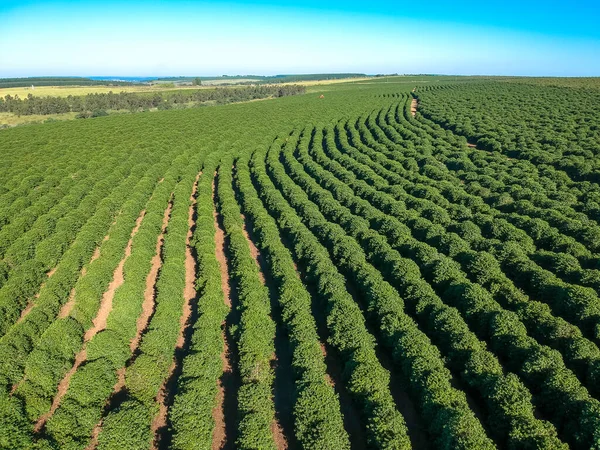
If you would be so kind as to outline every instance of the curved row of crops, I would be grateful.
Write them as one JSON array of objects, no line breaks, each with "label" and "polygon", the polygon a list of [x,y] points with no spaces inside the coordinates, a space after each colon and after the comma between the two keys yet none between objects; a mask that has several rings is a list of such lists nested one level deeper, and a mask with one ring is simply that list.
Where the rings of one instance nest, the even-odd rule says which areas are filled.
[{"label": "curved row of crops", "polygon": [[[79,449],[203,448],[278,449],[359,449],[364,448],[517,449],[600,448],[600,230],[594,204],[600,191],[593,174],[506,147],[539,139],[554,113],[506,134],[513,117],[502,104],[494,109],[501,148],[488,144],[490,123],[479,113],[493,97],[512,90],[543,105],[563,93],[532,86],[458,82],[452,85],[413,89],[407,85],[340,89],[329,105],[295,97],[278,100],[273,105],[305,105],[303,114],[257,105],[230,107],[232,112],[262,111],[261,121],[271,121],[272,128],[243,121],[229,129],[223,112],[201,143],[192,124],[175,125],[182,112],[167,112],[172,143],[133,145],[124,128],[119,152],[100,147],[77,158],[41,158],[29,167],[12,151],[0,171],[21,170],[22,177],[7,177],[0,192],[0,310],[0,448]],[[590,155],[595,127],[574,127],[579,140],[573,156]],[[34,128],[31,140],[48,147],[53,138]],[[98,136],[121,123],[109,118],[98,121]],[[595,106],[582,100],[581,117],[593,119]],[[420,100],[416,117],[410,112],[413,98]],[[453,98],[461,95],[469,98],[469,108]],[[14,131],[13,149],[25,138]],[[557,123],[549,134],[566,133]],[[75,125],[90,133],[92,125]]]}]

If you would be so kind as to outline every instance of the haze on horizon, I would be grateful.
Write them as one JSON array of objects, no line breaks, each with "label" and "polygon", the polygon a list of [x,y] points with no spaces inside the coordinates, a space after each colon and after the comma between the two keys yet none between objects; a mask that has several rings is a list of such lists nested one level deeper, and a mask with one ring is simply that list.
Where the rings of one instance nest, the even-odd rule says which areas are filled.
[{"label": "haze on horizon", "polygon": [[568,3],[509,0],[492,4],[467,0],[452,2],[432,0],[423,5],[398,3],[390,0],[354,1],[290,1],[262,0],[218,2],[168,1],[132,1],[125,4],[114,1],[83,0],[79,2],[57,1],[0,0],[0,77],[51,76],[135,76],[210,75],[355,72],[368,73],[416,73],[551,76],[600,76],[600,4],[592,1],[576,1]]}]

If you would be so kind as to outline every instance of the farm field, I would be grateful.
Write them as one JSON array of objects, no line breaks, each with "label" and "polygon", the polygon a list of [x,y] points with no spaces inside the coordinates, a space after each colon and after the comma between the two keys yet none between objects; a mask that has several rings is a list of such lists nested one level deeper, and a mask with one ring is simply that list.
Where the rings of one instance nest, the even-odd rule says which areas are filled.
[{"label": "farm field", "polygon": [[[242,83],[247,83],[260,82],[261,80],[249,78],[222,79],[216,79],[204,80],[201,86],[175,84],[164,81],[146,85],[134,85],[112,86],[107,85],[57,86],[34,86],[33,90],[31,86],[7,87],[0,87],[0,97],[13,96],[17,95],[22,98],[26,97],[30,94],[35,96],[46,97],[44,96],[58,97],[79,96],[91,94],[103,94],[111,92],[146,93],[151,93],[186,89],[190,90],[199,89],[213,89],[216,87],[225,87]],[[308,86],[319,86],[360,81],[368,81],[372,78],[362,77],[364,78],[345,78],[325,80],[301,80],[277,84],[292,84]]]},{"label": "farm field", "polygon": [[600,449],[600,92],[597,79],[566,80],[447,77],[393,77],[308,86],[306,94],[205,108],[170,110],[31,125],[0,131],[0,449],[6,449],[412,449]]}]

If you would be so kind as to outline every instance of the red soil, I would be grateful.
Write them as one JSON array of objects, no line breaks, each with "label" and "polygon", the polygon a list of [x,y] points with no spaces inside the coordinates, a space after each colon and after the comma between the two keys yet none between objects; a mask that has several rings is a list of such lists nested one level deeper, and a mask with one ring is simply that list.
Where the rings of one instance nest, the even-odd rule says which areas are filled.
[{"label": "red soil", "polygon": [[[194,183],[192,192],[190,198],[190,205],[188,215],[188,230],[186,242],[185,279],[183,311],[180,320],[179,334],[176,346],[176,352],[182,350],[185,344],[185,330],[190,320],[192,313],[192,307],[191,302],[196,296],[195,286],[196,268],[190,245],[192,234],[192,229],[195,225],[194,218],[194,209],[196,202],[195,196],[197,189],[197,182],[202,173],[198,173]],[[156,450],[159,448],[158,431],[167,427],[169,390],[168,386],[177,368],[178,362],[174,359],[169,369],[168,375],[163,382],[156,399],[159,406],[159,412],[152,422],[151,428],[151,432],[154,437],[152,446],[152,450]],[[168,220],[166,213],[164,218]],[[162,225],[166,225],[165,221]]]},{"label": "red soil", "polygon": [[[105,406],[107,406],[115,395],[123,390],[125,386],[125,375],[126,369],[123,367],[117,371],[117,375],[118,379],[114,387],[113,386],[113,391],[106,403]],[[97,448],[98,442],[98,438],[102,428],[102,419],[94,428],[88,445],[84,450],[93,450]]]},{"label": "red soil", "polygon": [[413,97],[411,104],[411,115],[414,117],[416,114],[418,104],[417,99],[414,99]]},{"label": "red soil", "polygon": [[[224,377],[230,379],[233,372],[233,368],[230,361],[230,350],[225,332],[225,323],[223,323],[223,335],[224,349],[221,355],[221,359],[223,363],[223,374],[218,383],[217,404],[213,411],[213,418],[215,422],[215,427],[213,433],[212,450],[218,450],[222,449],[226,440],[226,427],[224,407],[225,393],[225,387],[223,381]],[[224,295],[224,303],[231,309],[232,303],[231,294],[228,280],[229,276],[225,251],[225,237],[224,232],[219,223],[216,208],[215,196],[216,172],[215,172],[212,186],[214,207],[213,213],[215,232],[215,245],[216,257],[219,263],[221,275],[221,285]]]},{"label": "red soil", "polygon": [[161,252],[164,236],[172,208],[172,203],[170,202],[165,210],[163,219],[161,232],[157,239],[155,254],[151,262],[151,268],[146,280],[146,286],[144,294],[144,301],[142,305],[142,313],[137,320],[137,328],[136,335],[132,340],[130,344],[130,348],[132,352],[137,349],[143,333],[154,310],[154,305],[155,293],[154,289],[157,277],[162,263],[161,258]]},{"label": "red soil", "polygon": [[[26,306],[21,312],[20,316],[16,323],[20,323],[30,312],[35,305],[35,301],[30,300]],[[47,277],[49,278],[54,275],[57,269],[57,267],[53,267],[48,273],[47,271]],[[41,284],[40,288],[36,294],[34,295],[34,299],[38,299],[40,295],[40,291],[44,288],[45,284],[45,282]]]},{"label": "red soil", "polygon": [[145,209],[138,218],[127,245],[124,256],[115,270],[113,275],[113,279],[103,297],[98,311],[95,318],[92,320],[93,326],[87,330],[84,336],[84,343],[82,348],[76,356],[72,368],[68,371],[60,382],[57,389],[57,393],[53,400],[50,410],[39,418],[34,427],[34,432],[39,433],[42,429],[47,421],[54,413],[59,406],[61,401],[68,389],[71,378],[78,368],[86,359],[86,343],[91,339],[99,332],[105,329],[107,318],[112,308],[112,302],[116,289],[123,284],[124,280],[123,275],[123,267],[126,260],[131,254],[132,239],[138,231],[145,214]]},{"label": "red soil", "polygon": [[[241,215],[243,225],[242,230],[245,238],[249,246],[251,255],[259,269],[259,278],[262,284],[266,285],[265,275],[261,269],[261,264],[263,261],[261,254],[251,238],[246,226],[245,215]],[[272,431],[277,449],[284,450],[288,448],[288,443],[284,433],[283,428],[276,417],[271,426]],[[278,362],[275,352],[272,356],[271,361],[272,366],[276,366]]]}]

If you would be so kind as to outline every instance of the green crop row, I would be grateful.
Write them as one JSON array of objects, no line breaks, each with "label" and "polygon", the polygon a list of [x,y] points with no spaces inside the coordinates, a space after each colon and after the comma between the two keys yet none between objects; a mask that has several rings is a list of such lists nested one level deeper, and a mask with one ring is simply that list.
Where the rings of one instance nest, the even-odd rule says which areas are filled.
[{"label": "green crop row", "polygon": [[[66,251],[58,266],[55,274],[49,278],[41,292],[35,306],[23,320],[13,326],[0,341],[3,357],[0,367],[0,378],[3,388],[0,394],[0,424],[0,448],[29,448],[31,440],[31,425],[25,414],[22,402],[18,397],[9,395],[12,387],[22,379],[28,357],[53,322],[79,276],[82,268],[90,259],[95,248],[101,243],[109,228],[127,198],[127,193],[131,192],[148,169],[147,178],[159,180],[161,166],[150,168],[148,164],[141,164],[132,170],[132,175],[114,188],[100,203],[94,213],[80,231],[71,247]],[[61,342],[75,339],[81,343],[81,324],[74,327],[75,335],[58,335],[48,341],[60,346]],[[62,354],[73,354],[79,347],[71,345],[72,349],[66,348]],[[46,376],[57,378],[56,374],[47,373]],[[67,322],[75,326],[76,321],[72,320]],[[66,371],[69,367],[62,367],[58,370]],[[45,375],[43,370],[40,375]]]},{"label": "green crop row", "polygon": [[[597,324],[600,319],[598,311],[600,300],[596,294],[590,289],[584,289],[560,282],[547,272],[546,277],[554,278],[555,296],[557,291],[561,301],[555,301],[552,305],[556,310],[558,314],[562,314],[569,319],[574,321],[582,326],[585,333],[595,338],[597,330]],[[415,209],[420,210],[423,216],[444,225],[450,222],[450,217],[446,216],[439,211],[429,210],[425,211],[423,206],[418,206],[419,200],[412,198],[405,193],[403,188],[399,187],[398,177],[383,173],[382,169],[372,162],[369,164],[365,155],[370,151],[361,146],[360,153],[350,150],[353,157],[367,163],[370,169],[376,170],[394,185],[385,187],[385,191],[394,195],[395,199],[400,199]],[[524,233],[512,225],[499,219],[484,215],[483,213],[470,215],[475,222],[492,237],[504,241],[511,240],[517,242],[526,248],[530,247],[532,252],[536,249],[524,239]],[[519,284],[534,295],[539,295],[540,291],[535,289],[527,283]],[[528,265],[538,273],[545,273],[537,265],[525,257]],[[491,241],[483,239],[479,245],[489,250]],[[428,200],[424,199],[420,202],[426,205]],[[400,159],[399,152],[396,152],[396,158]],[[375,152],[371,148],[369,156]],[[379,158],[385,158],[382,154],[378,154]],[[562,304],[569,305],[567,309]],[[519,281],[518,277],[515,281]]]},{"label": "green crop row", "polygon": [[167,171],[163,180],[156,188],[146,207],[144,218],[138,231],[132,239],[131,254],[124,263],[123,270],[124,283],[116,289],[112,303],[112,309],[107,319],[106,328],[94,336],[86,345],[86,362],[72,375],[68,389],[54,415],[48,420],[45,433],[50,443],[61,448],[80,449],[87,447],[93,429],[100,420],[107,401],[111,396],[114,387],[118,380],[117,370],[124,368],[131,358],[131,342],[136,336],[138,318],[142,311],[142,304],[152,260],[156,252],[157,238],[161,232],[164,214],[179,173],[186,162],[185,158],[178,158]]},{"label": "green crop row", "polygon": [[169,412],[170,427],[172,431],[172,445],[174,449],[188,450],[211,447],[214,425],[213,410],[217,405],[218,380],[224,371],[221,356],[224,346],[221,326],[224,322],[228,311],[221,286],[220,267],[215,255],[214,205],[212,195],[213,174],[218,163],[217,154],[210,154],[204,162],[203,173],[197,184],[196,227],[193,233],[192,243],[197,261],[196,289],[198,293],[198,317],[192,328],[189,351],[182,362],[182,370],[177,382],[176,396]]},{"label": "green crop row", "polygon": [[[47,277],[46,273],[55,266],[62,255],[72,243],[78,231],[94,213],[98,205],[111,189],[118,185],[120,180],[128,176],[134,163],[133,158],[128,164],[124,164],[117,170],[112,170],[104,174],[105,178],[100,178],[85,198],[81,200],[81,196],[88,190],[90,186],[81,185],[83,192],[72,199],[67,199],[65,204],[60,207],[65,208],[69,211],[56,226],[54,233],[46,237],[36,246],[35,242],[29,243],[35,250],[35,255],[31,254],[24,257],[17,268],[12,272],[10,277],[0,290],[0,334],[3,335],[18,319],[19,315]],[[81,201],[76,208],[69,209],[69,203],[74,201]]]},{"label": "green crop row", "polygon": [[240,194],[243,211],[250,222],[257,238],[257,244],[263,255],[277,289],[277,300],[282,312],[281,316],[290,341],[292,352],[292,366],[295,378],[294,412],[295,436],[304,449],[315,449],[334,448],[342,450],[350,448],[349,438],[344,428],[338,398],[333,388],[326,380],[326,367],[320,346],[315,320],[311,313],[311,297],[294,269],[292,256],[281,240],[276,222],[267,212],[261,202],[251,181],[248,166],[248,155],[243,155],[235,162],[236,188]]},{"label": "green crop row", "polygon": [[[429,429],[440,448],[494,448],[493,444],[487,437],[483,429],[467,405],[465,395],[450,386],[451,375],[444,366],[440,354],[425,335],[419,331],[415,323],[402,313],[402,304],[394,301],[393,292],[364,261],[360,249],[346,252],[350,243],[339,233],[317,224],[308,222],[309,227],[319,227],[320,233],[335,246],[335,253],[344,252],[343,259],[361,270],[360,286],[368,293],[369,310],[374,310],[386,344],[391,348],[395,360],[401,366],[420,401],[420,409],[428,423]],[[292,217],[298,217],[277,189],[281,189],[287,199],[302,202],[306,194],[292,183],[279,182],[276,189],[266,175],[261,172],[259,191],[273,198],[265,198],[268,207],[292,238],[302,232],[303,240],[295,237],[296,245],[310,242],[315,249],[307,248],[303,252],[308,262],[314,261],[316,254],[320,254],[325,266],[321,269],[331,273],[337,273],[325,248],[321,247],[317,239],[298,219],[294,227],[288,224]],[[345,332],[332,334],[332,343],[344,347],[356,345],[360,340],[348,332],[353,323],[363,322],[362,314],[354,301],[346,292],[343,280],[341,287],[331,286],[335,293],[346,298],[344,308],[357,311],[353,317],[347,311],[334,317],[344,320],[341,324]],[[380,429],[374,424],[383,425],[378,421],[370,424],[371,439],[373,443],[388,442],[385,428]],[[283,175],[281,167],[275,164],[278,158],[277,147],[272,147],[267,159],[269,170],[278,172],[280,181]],[[370,379],[374,384],[374,377],[362,371],[354,375],[352,382],[367,386]],[[389,378],[379,379],[377,389],[386,392]],[[319,217],[319,211],[309,215],[307,210],[299,215],[306,219]],[[397,440],[409,446],[408,440],[401,434],[397,434]],[[372,414],[380,412],[373,406],[368,407]],[[390,397],[389,404],[388,408],[393,408],[393,401]],[[358,353],[354,358],[365,358]],[[372,363],[378,363],[375,355]],[[262,166],[255,164],[256,171]],[[293,140],[288,140],[288,145],[292,145]]]},{"label": "green crop row", "polygon": [[[427,183],[435,190],[436,184],[432,181],[452,180],[457,174],[466,189],[481,196],[495,208],[487,211],[504,218],[527,230],[538,246],[553,248],[564,247],[576,255],[589,253],[586,247],[570,236],[566,236],[538,216],[529,217],[529,210],[536,205],[543,207],[549,217],[574,217],[568,225],[554,224],[569,234],[574,230],[579,229],[577,236],[594,248],[600,229],[589,221],[584,214],[576,212],[562,202],[549,199],[546,193],[562,200],[571,197],[572,186],[559,184],[561,179],[549,178],[549,174],[530,164],[477,150],[457,152],[456,145],[467,148],[449,132],[437,133],[429,128],[420,129],[413,126],[414,120],[410,121],[391,110],[369,115],[366,124],[358,125],[361,130],[362,138],[372,146],[374,141],[368,135],[372,133],[387,145],[378,144],[379,157],[388,156],[393,160],[406,161],[407,156],[418,164],[406,169],[396,164],[392,169],[401,175]],[[513,214],[506,208],[522,203],[523,209]],[[436,179],[428,180],[420,176],[420,171]],[[415,153],[415,145],[419,145],[419,151]],[[423,127],[422,122],[415,122]],[[435,141],[433,135],[439,136]],[[453,186],[443,186],[447,189]]]},{"label": "green crop row", "polygon": [[[552,355],[550,349],[542,347],[526,335],[525,329],[516,317],[504,311],[486,291],[468,281],[455,262],[441,255],[427,244],[420,243],[410,236],[409,229],[402,233],[402,222],[387,227],[393,233],[388,235],[391,245],[405,256],[417,262],[427,280],[431,282],[445,300],[453,303],[464,314],[465,318],[479,336],[490,340],[493,349],[504,357],[506,362],[526,380],[529,386],[542,400],[537,405],[545,409],[559,429],[569,429],[568,437],[579,445],[594,442],[596,430],[594,423],[600,419],[598,415],[598,404],[579,383],[574,375],[566,369],[559,354]],[[551,400],[559,395],[563,398],[564,409],[557,409]],[[379,222],[383,224],[388,217],[382,213]],[[581,427],[587,420],[593,425],[587,427]],[[437,229],[433,228],[428,232],[433,233]],[[532,365],[525,364],[528,358]]]},{"label": "green crop row", "polygon": [[[488,82],[477,86],[469,86],[465,95],[465,86],[456,85],[433,91],[421,90],[416,94],[420,101],[420,113],[439,125],[452,130],[471,139],[487,150],[506,153],[518,158],[530,161],[537,165],[548,165],[565,172],[571,179],[581,184],[586,181],[598,183],[597,171],[598,167],[597,131],[593,125],[598,119],[598,93],[594,90],[543,86],[529,86],[517,84]],[[514,98],[527,98],[527,102],[515,102]],[[480,107],[482,103],[487,104],[485,108]]]},{"label": "green crop row", "polygon": [[151,427],[153,419],[159,412],[158,394],[168,379],[175,362],[175,352],[182,325],[180,323],[184,305],[185,267],[190,200],[195,178],[199,170],[198,157],[185,157],[181,156],[181,169],[176,175],[179,181],[174,190],[171,216],[163,244],[163,262],[156,284],[155,308],[145,333],[142,337],[137,355],[132,364],[127,367],[125,374],[125,388],[128,395],[104,417],[102,428],[98,436],[98,449],[120,448],[133,450],[150,446],[154,438]]},{"label": "green crop row", "polygon": [[[28,224],[38,211],[43,210],[45,203],[48,199],[58,199],[65,194],[68,188],[79,183],[82,174],[86,173],[90,168],[99,165],[100,161],[89,157],[87,151],[75,158],[66,151],[57,158],[48,159],[48,155],[43,155],[40,159],[46,163],[42,171],[28,160],[25,167],[11,167],[10,173],[5,175],[12,178],[4,179],[3,186],[4,190],[0,190],[0,224],[2,228],[16,219]],[[23,219],[21,215],[25,211],[32,215]],[[11,187],[13,180],[16,185]]]},{"label": "green crop row", "polygon": [[[0,220],[5,223],[0,231],[0,254],[3,258],[8,259],[11,266],[15,265],[18,261],[11,260],[19,255],[18,248],[15,244],[16,239],[22,239],[21,235],[29,231],[35,226],[40,227],[44,221],[48,212],[54,209],[61,211],[64,216],[70,208],[56,208],[56,205],[62,202],[72,207],[77,205],[76,200],[93,187],[94,176],[100,168],[98,162],[93,159],[87,167],[81,168],[81,162],[76,161],[65,167],[53,166],[56,173],[46,179],[40,181],[37,185],[30,187],[28,191],[29,195],[21,197],[11,204],[3,208],[1,213],[3,216]],[[65,196],[71,196],[71,202],[64,202]],[[12,252],[7,249],[15,247]]]},{"label": "green crop row", "polygon": [[[370,228],[369,222],[358,218],[362,216],[371,217],[379,213],[366,201],[351,201],[354,197],[352,190],[313,163],[311,173],[333,193],[333,197],[306,174],[298,163],[291,159],[291,154],[284,154],[284,164],[296,182],[315,200],[322,211],[335,211],[333,218],[355,237],[366,253],[367,259],[377,266],[416,312],[422,326],[443,350],[451,366],[459,373],[464,375],[466,384],[477,391],[487,406],[489,413],[488,422],[490,430],[501,440],[509,440],[509,446],[524,447],[536,445],[546,448],[557,448],[562,446],[555,436],[556,431],[548,424],[536,421],[529,392],[514,375],[504,376],[502,367],[494,356],[485,350],[485,344],[479,341],[456,311],[444,305],[434,291],[421,277],[418,266],[410,260],[402,258]],[[311,166],[307,153],[308,142],[301,142],[297,150],[307,164]],[[333,199],[338,198],[344,203],[351,203],[358,216],[352,214]],[[313,151],[318,151],[318,143],[322,134],[317,130],[314,136]],[[386,229],[398,232],[402,225],[388,222]],[[383,223],[386,219],[385,215],[379,214]],[[518,405],[513,402],[517,398],[521,399]],[[499,427],[497,423],[505,423],[505,427]]]},{"label": "green crop row", "polygon": [[433,136],[438,136],[435,152],[440,161],[444,162],[451,172],[457,171],[466,188],[471,189],[484,197],[486,201],[496,208],[496,212],[517,225],[526,229],[537,245],[550,249],[562,247],[576,256],[590,253],[587,247],[594,251],[598,250],[598,240],[600,236],[600,228],[596,222],[588,218],[585,208],[595,210],[592,206],[581,209],[581,203],[594,203],[592,199],[600,199],[599,195],[590,183],[573,183],[559,171],[545,165],[534,165],[528,162],[516,159],[509,159],[505,156],[476,149],[460,153],[456,152],[457,139],[451,132],[442,130],[438,125],[430,124],[425,120],[416,121],[397,114],[393,118],[388,114],[385,119],[378,117],[379,125],[391,131],[391,139],[396,142],[393,130],[401,130],[405,125],[418,132],[420,140],[431,141]]},{"label": "green crop row", "polygon": [[14,394],[23,400],[29,418],[32,422],[49,410],[57,390],[57,385],[74,363],[76,355],[85,346],[84,335],[93,325],[93,320],[99,308],[103,295],[112,280],[115,269],[123,257],[125,249],[140,214],[152,193],[158,180],[154,179],[143,179],[124,205],[120,214],[110,232],[110,238],[102,243],[100,250],[100,257],[90,264],[86,275],[79,280],[75,287],[74,305],[68,317],[56,319],[42,335],[38,343],[25,362],[24,378]]},{"label": "green crop row", "polygon": [[268,288],[259,280],[259,269],[250,252],[249,245],[243,233],[243,219],[233,191],[231,169],[233,162],[231,156],[225,155],[222,159],[217,174],[217,182],[216,193],[218,209],[228,241],[228,247],[230,270],[230,278],[236,292],[238,321],[234,334],[237,344],[240,385],[238,392],[238,430],[236,447],[242,449],[275,449],[271,425],[274,421],[273,384],[274,374],[270,363],[275,351],[274,347],[275,325],[270,316],[271,312]]},{"label": "green crop row", "polygon": [[[419,201],[397,188],[398,184],[388,185],[383,178],[377,176],[371,169],[364,146],[359,152],[340,139],[344,155],[337,149],[332,139],[332,133],[327,133],[324,150],[338,162],[332,164],[321,154],[320,162],[363,197],[387,213],[393,215],[402,221],[411,223],[415,230],[415,235],[441,248],[447,248],[446,253],[458,254],[468,252],[469,246],[480,247],[493,251],[495,247],[502,248],[503,244],[498,241],[484,239],[479,228],[471,221],[455,222],[447,216],[436,214],[425,214],[423,208],[418,205]],[[529,331],[537,340],[560,350],[569,364],[571,369],[577,372],[585,383],[593,392],[597,392],[596,382],[600,369],[598,360],[600,353],[595,345],[583,337],[579,328],[553,315],[548,306],[542,303],[528,300],[505,275],[511,273],[507,270],[506,274],[495,272],[495,281],[487,286],[494,293],[494,297],[503,307],[516,312],[526,325]],[[438,238],[429,231],[429,220],[437,225],[455,231]],[[472,278],[477,280],[481,275],[475,270],[469,273]],[[467,254],[464,258],[458,258],[461,262],[473,259],[472,255]],[[370,184],[375,185],[383,192],[371,188]],[[520,253],[524,261],[528,261],[524,254]],[[512,240],[506,237],[501,242]],[[428,200],[423,199],[422,203],[427,204]],[[541,328],[539,323],[544,323],[545,327]],[[495,261],[495,266],[499,266],[499,262]]]}]

